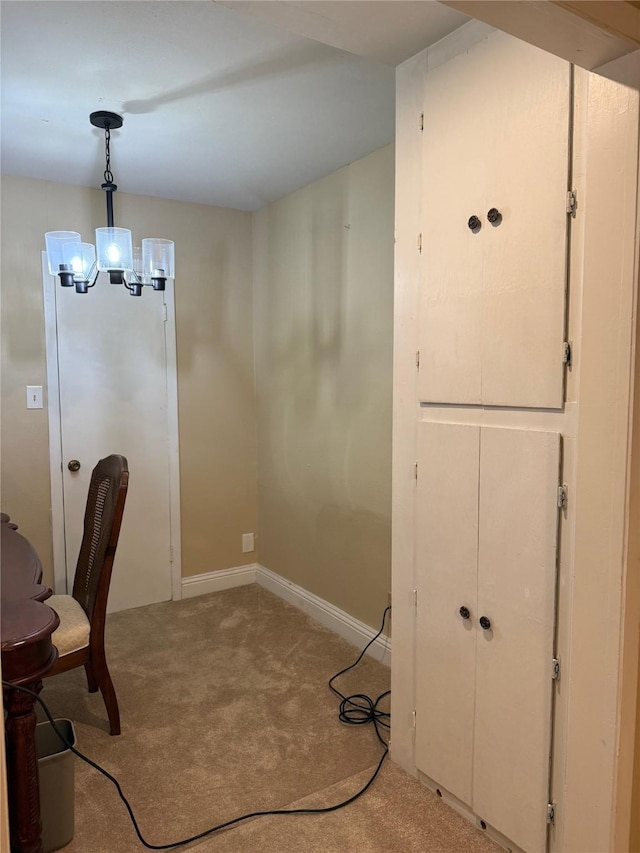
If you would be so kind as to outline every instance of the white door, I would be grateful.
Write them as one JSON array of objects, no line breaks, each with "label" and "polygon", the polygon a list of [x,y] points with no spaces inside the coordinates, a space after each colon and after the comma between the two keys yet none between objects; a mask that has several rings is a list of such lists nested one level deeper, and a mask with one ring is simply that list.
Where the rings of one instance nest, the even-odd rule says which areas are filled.
[{"label": "white door", "polygon": [[[53,277],[45,273],[46,302],[55,304],[55,322],[49,322],[47,352],[48,360],[57,354],[51,351],[54,333],[57,342],[64,533],[67,587],[70,593],[82,534],[84,511],[91,471],[99,459],[114,452],[126,456],[129,466],[129,487],[112,578],[108,609],[112,612],[170,599],[172,590],[171,555],[170,435],[169,430],[164,295],[146,287],[141,298],[131,297],[123,287],[111,285],[103,275],[89,294],[77,294],[73,288],[62,288]],[[81,467],[76,473],[68,469],[71,460],[77,460]]]},{"label": "white door", "polygon": [[[571,72],[569,63],[502,33],[495,33],[466,52],[428,72],[425,85],[423,147],[422,252],[425,257],[419,320],[420,348],[419,399],[428,402],[558,408],[563,405],[566,268],[568,222],[567,209]],[[468,223],[473,215],[480,220],[480,227],[471,230]],[[488,215],[493,208],[501,214],[492,225]]]}]

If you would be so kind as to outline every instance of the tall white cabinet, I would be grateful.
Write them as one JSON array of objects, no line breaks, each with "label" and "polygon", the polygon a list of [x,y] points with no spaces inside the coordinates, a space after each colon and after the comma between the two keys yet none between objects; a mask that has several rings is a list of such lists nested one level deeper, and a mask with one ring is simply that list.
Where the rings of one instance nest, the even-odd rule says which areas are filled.
[{"label": "tall white cabinet", "polygon": [[[640,97],[633,65],[618,70],[619,82],[565,64],[473,21],[397,68],[395,290],[392,542],[393,647],[391,757],[510,850],[574,853],[628,849],[624,836],[629,804],[625,776],[629,766],[628,704],[629,642],[637,624],[633,561],[628,554],[630,441],[638,286],[638,200]],[[481,123],[493,111],[492,92],[517,80],[520,96],[499,95],[498,116]],[[490,205],[502,213],[500,223],[487,221]],[[467,228],[472,214],[480,218],[480,230]],[[563,362],[568,341],[572,344],[570,365]],[[483,615],[491,620],[490,634],[479,623]],[[534,200],[550,199],[547,214]]]},{"label": "tall white cabinet", "polygon": [[422,91],[420,152],[421,178],[415,212],[419,221],[416,312],[417,342],[415,386],[398,391],[414,396],[415,487],[413,497],[415,592],[415,762],[418,772],[519,850],[542,853],[547,849],[556,641],[557,577],[560,526],[563,515],[563,435],[567,418],[565,391],[569,344],[567,330],[567,272],[571,210],[571,144],[572,76],[569,64],[501,33],[493,33],[427,70]]}]

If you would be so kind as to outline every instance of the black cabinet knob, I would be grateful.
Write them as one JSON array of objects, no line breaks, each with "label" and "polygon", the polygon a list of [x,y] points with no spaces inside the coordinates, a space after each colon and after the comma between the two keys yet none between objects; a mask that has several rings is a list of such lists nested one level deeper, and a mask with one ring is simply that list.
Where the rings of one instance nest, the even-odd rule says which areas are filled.
[{"label": "black cabinet knob", "polygon": [[479,620],[480,626],[485,630],[489,630],[491,627],[491,621],[488,617],[484,616],[482,616]]},{"label": "black cabinet knob", "polygon": [[499,225],[502,219],[502,215],[497,208],[491,208],[487,214],[487,218],[489,222],[493,225]]},{"label": "black cabinet knob", "polygon": [[476,215],[472,215],[469,219],[467,223],[469,228],[472,232],[477,232],[481,227],[481,221]]},{"label": "black cabinet knob", "polygon": [[470,617],[470,609],[465,606],[461,606],[459,610],[459,614],[463,619],[468,620]]}]

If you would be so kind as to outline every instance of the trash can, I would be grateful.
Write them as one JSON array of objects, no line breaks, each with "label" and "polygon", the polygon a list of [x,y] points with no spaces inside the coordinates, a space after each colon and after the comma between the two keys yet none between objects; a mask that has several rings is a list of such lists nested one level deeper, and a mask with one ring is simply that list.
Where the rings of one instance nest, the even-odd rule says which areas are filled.
[{"label": "trash can", "polygon": [[[74,754],[61,740],[49,721],[36,725],[35,735],[38,770],[42,827],[42,840],[44,853],[56,850],[70,843],[74,833]],[[75,746],[76,739],[72,722],[67,719],[59,719],[54,722],[71,746]]]}]

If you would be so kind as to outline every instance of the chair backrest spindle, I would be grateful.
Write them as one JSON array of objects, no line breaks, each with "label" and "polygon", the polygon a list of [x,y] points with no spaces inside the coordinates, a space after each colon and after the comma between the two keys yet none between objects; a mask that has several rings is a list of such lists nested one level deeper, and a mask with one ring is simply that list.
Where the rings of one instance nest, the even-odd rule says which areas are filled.
[{"label": "chair backrest spindle", "polygon": [[128,484],[128,466],[126,458],[120,455],[112,455],[100,460],[92,472],[84,518],[83,536],[77,563],[73,588],[73,597],[80,603],[91,623],[100,612],[103,621],[105,612],[113,563],[122,520]]}]

